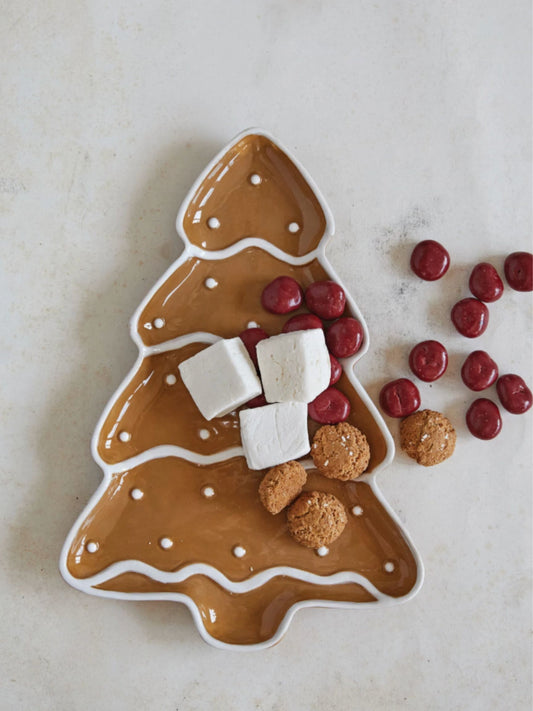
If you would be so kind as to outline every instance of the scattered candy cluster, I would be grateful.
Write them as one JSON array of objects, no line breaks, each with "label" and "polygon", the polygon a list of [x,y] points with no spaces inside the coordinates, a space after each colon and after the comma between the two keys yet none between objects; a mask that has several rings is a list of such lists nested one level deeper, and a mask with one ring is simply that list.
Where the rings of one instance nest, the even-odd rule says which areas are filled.
[{"label": "scattered candy cluster", "polygon": [[[292,277],[280,276],[265,286],[261,298],[262,306],[271,313],[288,314],[306,305],[309,313],[300,313],[289,318],[279,334],[270,336],[255,323],[235,338],[221,339],[180,364],[179,368],[183,381],[202,415],[209,421],[244,406],[239,412],[241,440],[248,467],[253,470],[269,469],[259,487],[260,499],[266,510],[275,515],[286,508],[288,531],[299,544],[316,549],[321,556],[328,553],[326,546],[340,536],[347,522],[344,506],[334,495],[318,491],[302,492],[307,480],[306,469],[296,460],[310,452],[316,469],[325,477],[348,481],[355,479],[367,469],[370,459],[370,450],[365,434],[346,422],[351,410],[350,400],[335,385],[342,376],[342,364],[336,359],[350,357],[360,349],[363,339],[363,328],[356,319],[344,316],[346,297],[343,289],[333,281],[313,282],[305,292]],[[312,449],[309,441],[308,416],[323,425],[314,435]]]},{"label": "scattered candy cluster", "polygon": [[[333,386],[339,381],[342,374],[342,367],[337,359],[350,357],[360,350],[363,340],[363,328],[357,319],[343,316],[346,304],[346,296],[341,286],[332,281],[321,281],[312,283],[304,292],[296,280],[287,276],[280,276],[267,285],[263,291],[261,301],[264,308],[272,313],[284,315],[306,306],[310,313],[300,313],[289,318],[282,328],[282,333],[318,329],[325,332],[325,341],[329,352],[330,366],[330,374],[329,385],[318,394],[308,405],[308,414],[314,420],[322,424],[333,424],[346,420],[350,413],[351,406],[347,397]],[[256,346],[259,342],[269,338],[267,333],[261,328],[249,328],[239,334],[253,361],[257,364]],[[247,403],[249,407],[257,407],[267,403],[263,394]]]},{"label": "scattered candy cluster", "polygon": [[[476,338],[486,331],[489,319],[489,310],[486,304],[496,302],[503,294],[504,284],[496,269],[489,263],[483,262],[474,266],[469,279],[469,287],[473,297],[464,298],[455,304],[451,311],[451,319],[459,334],[469,338]],[[477,393],[496,383],[496,389],[502,406],[512,414],[525,413],[532,406],[532,393],[522,378],[515,374],[506,374],[499,377],[498,367],[489,354],[480,349],[469,354],[461,369],[461,377],[465,385]],[[408,417],[420,408],[420,394],[415,384],[406,377],[385,384],[380,393],[380,406],[386,414],[392,417]],[[424,382],[432,382],[441,377],[447,369],[448,357],[445,347],[437,341],[430,340],[420,343],[413,348],[409,356],[409,365],[413,373]],[[449,254],[443,246],[432,240],[426,240],[416,245],[412,253],[410,263],[415,274],[424,280],[433,281],[442,277],[447,272],[450,262]],[[488,398],[479,398],[472,403],[466,414],[466,423],[471,433],[478,438],[486,440],[496,437],[501,430],[502,422],[498,406]],[[514,252],[506,258],[504,266],[505,277],[510,287],[516,290],[525,292],[533,290],[533,254],[525,252]]]}]

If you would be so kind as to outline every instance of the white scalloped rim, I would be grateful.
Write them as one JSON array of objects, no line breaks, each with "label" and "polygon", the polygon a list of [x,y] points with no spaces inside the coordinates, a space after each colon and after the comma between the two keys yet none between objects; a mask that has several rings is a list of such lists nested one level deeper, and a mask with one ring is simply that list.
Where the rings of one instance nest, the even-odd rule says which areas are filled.
[{"label": "white scalloped rim", "polygon": [[[285,634],[296,611],[305,607],[351,608],[369,605],[391,605],[409,600],[418,592],[423,582],[424,571],[421,559],[407,532],[377,486],[376,475],[394,459],[394,442],[379,412],[352,372],[354,365],[369,349],[369,335],[365,321],[349,292],[344,286],[325,256],[325,249],[334,232],[334,220],[329,208],[314,181],[301,164],[269,133],[260,129],[248,129],[238,135],[216,155],[196,180],[183,201],[178,213],[176,224],[178,233],[185,246],[183,253],[165,272],[148,293],[130,320],[130,334],[139,351],[135,364],[112,396],[99,419],[92,438],[91,449],[93,458],[103,471],[103,480],[74,524],[62,548],[59,565],[62,576],[73,587],[89,594],[116,599],[139,600],[173,600],[184,603],[190,610],[201,637],[208,643],[218,648],[236,650],[262,649],[275,645]],[[273,256],[292,265],[301,265],[317,259],[329,276],[344,288],[349,308],[362,325],[364,335],[361,350],[353,356],[342,360],[343,369],[354,388],[372,414],[386,442],[387,454],[384,460],[373,472],[357,479],[368,484],[378,500],[399,528],[417,563],[417,577],[414,587],[401,598],[388,596],[381,592],[365,577],[351,571],[342,571],[325,577],[295,568],[283,566],[274,567],[256,574],[240,582],[231,581],[218,569],[206,564],[191,564],[175,572],[164,572],[138,560],[121,561],[111,565],[96,575],[83,579],[73,577],[67,567],[68,552],[81,525],[98,503],[106,490],[113,474],[124,471],[152,459],[174,456],[199,464],[208,464],[243,455],[241,447],[234,447],[212,455],[202,455],[174,445],[159,445],[114,465],[105,464],[98,452],[98,436],[114,403],[135,374],[146,356],[179,348],[191,342],[214,343],[220,337],[206,332],[190,333],[153,346],[146,346],[139,335],[138,324],[141,313],[154,294],[177,268],[193,256],[208,260],[218,260],[235,254],[251,246],[265,250]],[[183,221],[187,206],[203,181],[233,146],[249,135],[259,135],[267,138],[290,158],[312,189],[326,217],[326,230],[317,248],[301,257],[295,257],[258,238],[246,238],[222,250],[215,251],[203,250],[190,243],[183,229]],[[189,596],[181,593],[133,593],[97,589],[93,587],[126,572],[137,572],[163,583],[180,582],[193,575],[202,574],[234,593],[241,593],[257,588],[275,577],[282,576],[322,585],[332,585],[351,582],[359,584],[376,598],[375,602],[346,602],[322,600],[303,600],[290,607],[272,638],[254,645],[236,645],[225,643],[211,636],[206,629],[197,606]],[[304,461],[305,465],[312,466],[312,462]]]}]

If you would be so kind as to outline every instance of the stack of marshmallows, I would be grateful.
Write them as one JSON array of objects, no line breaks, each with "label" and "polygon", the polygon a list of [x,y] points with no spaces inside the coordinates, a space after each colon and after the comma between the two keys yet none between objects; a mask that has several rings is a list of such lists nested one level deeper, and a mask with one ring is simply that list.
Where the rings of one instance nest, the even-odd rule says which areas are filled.
[{"label": "stack of marshmallows", "polygon": [[240,338],[222,339],[178,365],[182,379],[202,415],[208,420],[226,415],[264,392],[266,406],[244,409],[239,412],[242,444],[248,467],[254,470],[259,470],[302,457],[310,451],[307,423],[307,405],[329,386],[331,372],[331,363],[322,328],[279,334],[257,343],[258,374],[245,346]]}]

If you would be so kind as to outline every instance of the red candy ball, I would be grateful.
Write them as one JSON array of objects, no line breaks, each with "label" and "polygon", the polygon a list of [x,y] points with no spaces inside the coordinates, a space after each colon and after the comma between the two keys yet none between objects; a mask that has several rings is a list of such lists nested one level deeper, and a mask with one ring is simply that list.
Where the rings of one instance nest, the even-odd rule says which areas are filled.
[{"label": "red candy ball", "polygon": [[286,314],[299,308],[303,301],[303,292],[299,284],[293,278],[286,276],[280,276],[268,284],[263,290],[261,298],[261,302],[264,308],[272,313],[279,314]]},{"label": "red candy ball", "polygon": [[532,393],[522,378],[515,374],[506,374],[501,376],[497,382],[496,388],[501,403],[506,410],[513,414],[522,414],[531,408],[532,404]]},{"label": "red candy ball", "polygon": [[326,341],[329,351],[337,358],[345,358],[355,354],[361,347],[363,340],[363,329],[360,323],[356,319],[349,317],[343,317],[334,322],[329,328],[326,335]]},{"label": "red candy ball", "polygon": [[250,328],[241,332],[239,336],[243,342],[252,360],[257,367],[258,364],[256,350],[257,343],[268,338],[268,334],[261,328]]},{"label": "red candy ball", "polygon": [[342,373],[342,367],[338,360],[334,356],[330,354],[331,370],[331,376],[329,386],[333,385],[339,381],[341,377]]},{"label": "red candy ball", "polygon": [[323,325],[320,319],[316,316],[312,314],[299,314],[290,318],[284,325],[282,329],[283,334],[294,331],[315,329],[318,328],[322,329]]},{"label": "red candy ball", "polygon": [[469,281],[469,286],[470,290],[475,297],[484,302],[491,303],[499,299],[502,295],[504,287],[500,277],[494,266],[489,263],[484,262],[476,265],[472,270]]},{"label": "red candy ball", "polygon": [[528,252],[516,252],[509,255],[506,259],[504,265],[505,276],[510,286],[515,290],[524,292],[533,290],[533,255]]},{"label": "red candy ball", "polygon": [[306,304],[310,311],[325,320],[330,320],[338,318],[343,314],[345,307],[346,300],[345,293],[341,286],[332,281],[320,281],[312,284],[308,287],[305,293],[305,298]]},{"label": "red candy ball", "polygon": [[422,380],[426,382],[433,382],[442,376],[447,369],[448,361],[448,355],[446,349],[440,342],[429,340],[417,344],[411,351],[409,357],[409,364],[413,373]]},{"label": "red candy ball", "polygon": [[474,391],[481,391],[491,386],[498,379],[498,369],[497,365],[485,351],[477,350],[468,355],[461,369],[461,376],[463,381],[467,387]]},{"label": "red candy ball", "polygon": [[495,403],[485,398],[481,398],[474,401],[471,405],[466,414],[466,423],[471,433],[479,439],[488,440],[492,439],[498,435],[501,430],[502,422],[499,409]]},{"label": "red candy ball", "polygon": [[416,245],[411,255],[410,264],[414,273],[421,278],[428,281],[433,281],[442,277],[449,268],[450,260],[449,254],[445,248],[439,243],[433,240],[424,240]]},{"label": "red candy ball", "polygon": [[329,387],[314,399],[308,406],[308,414],[314,420],[322,424],[336,424],[346,420],[350,414],[351,408],[349,399],[337,389],[333,387]]},{"label": "red candy ball", "polygon": [[261,394],[255,397],[246,403],[247,408],[253,408],[260,407],[264,406],[268,404],[265,397],[263,393],[261,393]]},{"label": "red candy ball", "polygon": [[461,300],[454,305],[451,312],[451,319],[459,333],[469,338],[475,338],[482,334],[487,328],[489,317],[488,309],[485,304],[477,299],[469,297]]},{"label": "red candy ball", "polygon": [[386,384],[381,390],[379,397],[380,406],[385,413],[391,417],[405,417],[415,412],[420,406],[420,395],[417,387],[413,382],[405,378],[401,378]]}]

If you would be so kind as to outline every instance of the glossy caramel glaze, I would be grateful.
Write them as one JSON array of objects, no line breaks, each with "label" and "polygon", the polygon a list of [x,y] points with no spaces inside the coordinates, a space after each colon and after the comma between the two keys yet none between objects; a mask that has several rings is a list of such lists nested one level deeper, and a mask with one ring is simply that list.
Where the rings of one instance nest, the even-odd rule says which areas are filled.
[{"label": "glossy caramel glaze", "polygon": [[[246,237],[258,237],[266,240],[291,255],[302,255],[316,248],[325,232],[326,224],[324,213],[314,193],[300,172],[287,155],[264,136],[248,135],[232,147],[209,173],[192,198],[184,216],[183,225],[184,232],[193,244],[208,250],[220,250]],[[221,223],[217,229],[210,228],[208,222],[213,216]],[[259,175],[262,182],[258,185],[253,185],[249,178],[253,175]],[[298,232],[292,233],[288,230],[290,223],[297,223],[300,228]]]},{"label": "glossy caramel glaze", "polygon": [[317,585],[282,576],[270,580],[260,588],[241,594],[230,593],[210,579],[200,575],[195,575],[180,583],[161,584],[141,574],[125,573],[97,587],[102,590],[153,593],[181,593],[189,596],[196,604],[207,632],[214,638],[226,643],[237,645],[256,644],[273,638],[288,610],[295,604],[304,600],[351,602],[375,602],[375,597],[358,584]]},{"label": "glossy caramel glaze", "polygon": [[[361,482],[346,483],[324,478],[314,470],[309,471],[305,490],[317,490],[334,493],[350,512],[354,506],[360,506],[364,512],[358,516],[350,513],[345,531],[330,547],[329,555],[321,557],[313,550],[297,544],[288,534],[285,512],[272,516],[261,505],[258,494],[261,473],[250,471],[241,456],[204,468],[173,457],[150,461],[122,474],[115,474],[100,502],[83,524],[71,546],[68,562],[69,569],[76,578],[86,578],[100,572],[116,561],[137,559],[161,570],[171,572],[193,563],[206,563],[222,571],[231,581],[242,581],[259,572],[277,566],[289,566],[321,575],[329,575],[344,569],[363,574],[381,591],[395,597],[406,594],[414,584],[413,557],[401,533],[374,495],[369,485]],[[243,546],[247,553],[242,559],[232,554],[234,546]],[[158,542],[166,536],[175,544],[166,551]],[[90,540],[100,545],[96,553],[88,553],[85,547]],[[213,487],[215,495],[208,499],[201,493],[204,486]],[[139,501],[131,497],[132,489],[139,489],[144,495]],[[383,568],[386,561],[394,563],[394,571],[389,573]]]},{"label": "glossy caramel glaze", "polygon": [[[306,311],[302,308],[286,316],[269,313],[261,308],[261,295],[263,287],[279,275],[293,276],[305,289],[312,282],[330,278],[316,259],[304,265],[292,266],[274,257],[260,247],[249,247],[241,252],[221,260],[207,260],[194,257],[187,260],[176,269],[155,293],[140,314],[138,325],[138,332],[145,345],[151,346],[198,330],[210,332],[225,338],[233,337],[245,329],[250,321],[256,321],[270,335],[279,333],[283,325],[290,316]],[[209,289],[206,285],[207,279],[215,279],[217,287]],[[154,328],[155,319],[163,319],[164,325],[160,328]]]}]

